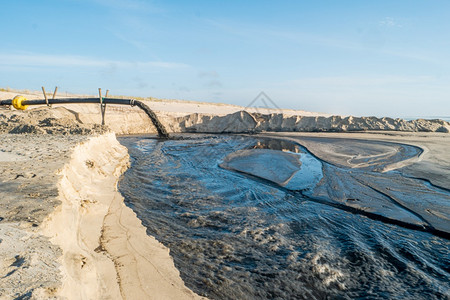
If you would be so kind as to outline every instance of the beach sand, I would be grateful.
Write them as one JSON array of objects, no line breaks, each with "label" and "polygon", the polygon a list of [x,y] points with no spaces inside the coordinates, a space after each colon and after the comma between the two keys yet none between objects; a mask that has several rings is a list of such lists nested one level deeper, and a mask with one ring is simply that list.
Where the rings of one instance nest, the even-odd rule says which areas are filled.
[{"label": "beach sand", "polygon": [[[39,299],[57,298],[80,299],[191,299],[200,297],[185,287],[166,247],[148,235],[132,210],[125,205],[117,187],[119,178],[129,165],[127,149],[119,144],[114,134],[151,133],[156,131],[147,117],[136,108],[108,106],[106,114],[107,127],[100,127],[100,110],[98,105],[47,108],[43,107],[22,112],[0,108],[0,183],[1,187],[0,218],[0,299],[23,297]],[[316,156],[337,165],[355,167],[354,154],[342,152],[338,155],[329,139],[351,139],[363,141],[388,141],[417,146],[421,149],[420,154],[407,161],[397,161],[388,155],[385,171],[400,168],[404,174],[429,180],[433,184],[450,189],[450,133],[391,132],[337,133],[309,133],[287,132],[265,133],[264,136],[294,140],[305,146]],[[290,110],[282,112],[289,120],[276,123],[274,119],[265,123],[251,114],[240,112],[242,108],[237,106],[175,101],[155,101],[151,106],[171,132],[246,132],[258,126],[288,126],[296,114],[317,119],[308,119],[309,124],[323,129],[322,121],[327,115]],[[448,128],[448,123],[423,123],[435,130]],[[0,99],[11,99],[16,93],[1,92]],[[26,94],[28,99],[42,98],[38,92]],[[420,127],[403,127],[408,129]]]},{"label": "beach sand", "polygon": [[124,205],[123,200],[116,187],[119,177],[128,166],[129,160],[127,150],[117,142],[114,132],[96,136],[69,135],[14,135],[8,134],[0,135],[2,142],[0,147],[1,185],[2,201],[0,205],[0,230],[2,262],[0,266],[0,295],[6,299],[29,295],[35,298],[67,297],[67,299],[192,299],[200,298],[186,288],[173,264],[168,249],[148,235],[132,210]]}]

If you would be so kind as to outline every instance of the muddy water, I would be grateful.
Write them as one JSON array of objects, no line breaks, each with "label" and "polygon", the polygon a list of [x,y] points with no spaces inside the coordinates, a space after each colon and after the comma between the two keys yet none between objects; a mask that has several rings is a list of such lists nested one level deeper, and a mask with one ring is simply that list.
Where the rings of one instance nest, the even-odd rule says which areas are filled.
[{"label": "muddy water", "polygon": [[300,149],[293,144],[268,143],[236,136],[208,136],[194,135],[181,140],[159,141],[142,137],[125,137],[120,141],[129,148],[133,166],[125,173],[119,187],[129,206],[133,208],[148,229],[148,233],[170,248],[175,264],[187,286],[202,295],[215,299],[412,299],[449,299],[450,245],[448,240],[426,233],[388,224],[312,201],[308,197],[250,175],[224,169],[218,166],[227,155],[238,150],[259,147],[296,152]]}]

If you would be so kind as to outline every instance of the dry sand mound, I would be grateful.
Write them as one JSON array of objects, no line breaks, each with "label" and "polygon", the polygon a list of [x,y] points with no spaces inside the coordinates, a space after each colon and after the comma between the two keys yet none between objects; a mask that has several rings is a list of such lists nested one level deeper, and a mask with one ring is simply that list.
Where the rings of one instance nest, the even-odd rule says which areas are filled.
[{"label": "dry sand mound", "polygon": [[245,111],[242,111],[224,116],[219,116],[195,114],[177,118],[175,123],[179,124],[181,132],[227,133],[278,132],[335,132],[358,131],[396,131],[419,132],[435,132],[450,133],[450,123],[442,120],[427,120],[421,119],[409,121],[400,119],[369,117],[313,116],[292,116],[281,114],[269,114],[265,115],[256,113],[249,113]]},{"label": "dry sand mound", "polygon": [[4,109],[0,111],[0,133],[22,133],[45,134],[97,134],[107,132],[108,128],[94,123],[84,124],[78,119],[78,114],[75,112],[63,107],[57,107],[52,109],[44,108],[40,108],[24,111],[10,110]]},{"label": "dry sand mound", "polygon": [[[408,121],[400,119],[369,117],[358,117],[295,115],[282,113],[270,114],[263,114],[245,111],[239,111],[225,115],[218,113],[204,113],[182,114],[178,112],[162,111],[155,110],[158,118],[169,132],[226,133],[290,132],[344,132],[367,131],[439,132],[444,133],[450,133],[450,123],[439,119],[431,120],[420,119]],[[156,129],[144,111],[135,107],[108,105],[105,118],[106,126],[100,126],[101,118],[99,105],[89,104],[84,105],[75,104],[64,107],[55,107],[51,109],[44,107],[36,108],[23,111],[8,110],[0,107],[0,133],[36,133],[59,134],[85,134],[100,133],[111,130],[118,134],[129,134],[156,133]],[[155,103],[146,100],[147,105],[154,109]]]}]

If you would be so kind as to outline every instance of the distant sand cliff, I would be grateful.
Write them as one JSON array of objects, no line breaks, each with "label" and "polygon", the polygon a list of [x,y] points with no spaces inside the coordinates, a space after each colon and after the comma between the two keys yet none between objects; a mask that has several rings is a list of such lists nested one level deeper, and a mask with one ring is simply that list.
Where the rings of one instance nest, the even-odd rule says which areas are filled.
[{"label": "distant sand cliff", "polygon": [[[450,133],[450,123],[439,119],[431,120],[418,119],[409,121],[400,119],[370,117],[291,115],[280,113],[263,114],[254,112],[238,111],[224,115],[220,115],[220,107],[216,107],[218,114],[171,112],[155,110],[160,121],[169,132],[230,133],[288,132],[342,132],[375,131],[433,132]],[[0,133],[14,133],[83,134],[100,133],[110,130],[118,134],[156,133],[156,129],[146,114],[138,108],[134,107],[111,105],[107,106],[105,121],[106,128],[101,126],[101,115],[99,105],[91,104],[82,105],[77,104],[63,106],[55,106],[51,109],[44,107],[38,107],[24,111],[8,110],[0,110]],[[146,103],[151,107],[158,106],[151,102]]]}]

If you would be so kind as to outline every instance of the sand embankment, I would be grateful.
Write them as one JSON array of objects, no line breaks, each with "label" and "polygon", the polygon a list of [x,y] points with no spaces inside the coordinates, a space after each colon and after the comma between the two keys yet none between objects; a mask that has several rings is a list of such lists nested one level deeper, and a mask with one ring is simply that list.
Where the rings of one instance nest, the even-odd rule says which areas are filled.
[{"label": "sand embankment", "polygon": [[97,136],[29,134],[25,135],[1,134],[0,163],[2,170],[0,180],[2,201],[0,205],[0,252],[2,256],[0,267],[0,299],[11,299],[26,297],[41,299],[65,297],[69,299],[190,299],[199,297],[185,287],[169,254],[169,250],[152,237],[147,236],[146,230],[131,209],[125,206],[123,199],[116,187],[119,177],[128,166],[129,160],[127,149],[119,144],[112,132]]},{"label": "sand embankment", "polygon": [[186,288],[177,271],[169,254],[169,250],[152,237],[147,236],[146,231],[132,210],[125,205],[122,197],[116,188],[119,177],[128,166],[128,150],[119,144],[113,133],[94,137],[74,148],[70,162],[62,168],[59,186],[61,205],[44,223],[42,227],[43,233],[63,249],[62,262],[63,284],[59,295],[74,299],[99,299],[104,298],[121,299],[177,299],[196,298],[196,295]]},{"label": "sand embankment", "polygon": [[[450,133],[450,123],[442,120],[430,120],[420,119],[408,121],[401,119],[370,117],[338,116],[327,114],[309,112],[298,110],[257,108],[223,104],[154,99],[154,100],[143,100],[151,109],[155,111],[162,124],[166,127],[168,132],[180,133],[184,132],[195,133],[246,133],[269,132],[342,132],[377,131],[434,132]],[[100,105],[90,104],[71,104],[63,107],[55,105],[53,110],[49,110],[44,107],[35,109],[32,123],[23,120],[23,113],[14,110],[4,114],[0,121],[5,124],[15,121],[17,128],[12,128],[16,132],[31,132],[46,131],[45,127],[57,123],[54,119],[61,119],[67,124],[74,121],[77,126],[74,131],[83,131],[90,126],[96,131],[100,130],[101,118]],[[137,107],[114,105],[107,105],[105,123],[111,130],[118,134],[156,133],[156,130],[146,114]],[[24,95],[29,99],[43,98],[37,92]],[[12,98],[14,94],[4,92],[0,94],[0,99]]]},{"label": "sand embankment", "polygon": [[[408,121],[401,119],[366,117],[314,116],[275,114],[262,115],[258,113],[250,113],[246,111],[239,111],[228,115],[206,114],[193,113],[181,116],[177,113],[155,111],[159,119],[169,132],[176,133],[247,133],[270,132],[346,132],[379,131],[430,132],[450,133],[450,123],[442,120],[425,120],[421,119]],[[66,128],[71,128],[69,134],[97,132],[105,132],[101,125],[101,115],[99,106],[92,104],[81,105],[74,104],[65,106],[55,106],[51,110],[44,107],[31,109],[27,111],[3,111],[0,120],[4,125],[0,130],[13,133],[50,133],[67,132]],[[118,134],[156,133],[156,129],[143,111],[136,107],[108,105],[105,120],[106,127]],[[154,103],[147,103],[153,109]]]}]

